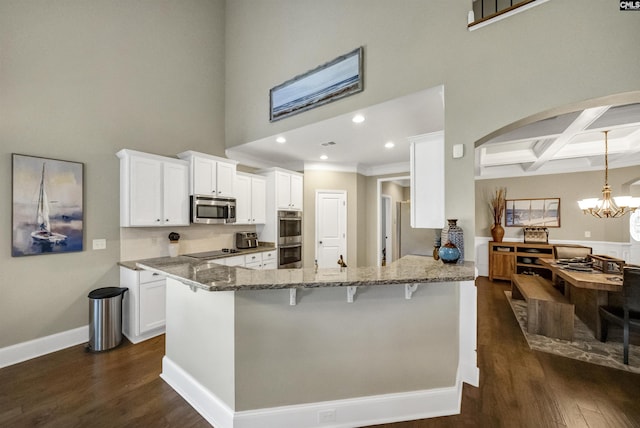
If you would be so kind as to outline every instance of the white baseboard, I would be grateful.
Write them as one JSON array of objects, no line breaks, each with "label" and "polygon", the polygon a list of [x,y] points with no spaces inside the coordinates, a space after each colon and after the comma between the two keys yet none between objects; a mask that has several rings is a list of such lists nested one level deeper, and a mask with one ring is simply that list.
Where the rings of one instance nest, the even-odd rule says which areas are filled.
[{"label": "white baseboard", "polygon": [[89,325],[59,333],[6,347],[0,349],[0,368],[9,366],[15,364],[69,347],[88,342],[89,338]]},{"label": "white baseboard", "polygon": [[[217,428],[248,428],[281,427],[309,428],[313,427],[334,428],[343,428],[381,424],[458,414],[460,410],[462,387],[462,380],[452,387],[363,397],[356,398],[236,412],[187,373],[165,356],[163,360],[163,370],[161,377],[209,422]],[[463,370],[466,374],[458,377],[465,377],[473,382],[477,375],[473,370]]]},{"label": "white baseboard", "polygon": [[137,336],[128,334],[123,331],[123,336],[125,336],[131,343],[136,344],[147,340],[160,335],[165,334],[165,326],[161,327]]}]

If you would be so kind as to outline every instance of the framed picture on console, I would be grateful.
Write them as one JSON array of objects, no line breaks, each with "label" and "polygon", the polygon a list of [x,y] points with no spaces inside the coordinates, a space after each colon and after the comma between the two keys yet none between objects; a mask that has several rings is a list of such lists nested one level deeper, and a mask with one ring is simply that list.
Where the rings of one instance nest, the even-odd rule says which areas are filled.
[{"label": "framed picture on console", "polygon": [[538,198],[536,199],[506,199],[505,210],[505,226],[510,227],[538,226],[543,227],[560,227],[560,198]]}]

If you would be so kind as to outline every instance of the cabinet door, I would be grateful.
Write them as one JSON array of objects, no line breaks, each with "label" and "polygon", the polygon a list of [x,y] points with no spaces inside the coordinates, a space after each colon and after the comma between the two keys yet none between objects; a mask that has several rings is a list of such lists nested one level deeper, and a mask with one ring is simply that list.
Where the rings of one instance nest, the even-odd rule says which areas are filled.
[{"label": "cabinet door", "polygon": [[438,132],[422,136],[411,143],[410,149],[411,201],[411,226],[415,228],[443,228],[445,221],[444,208],[445,204],[444,157],[444,132]]},{"label": "cabinet door", "polygon": [[239,255],[241,256],[235,256],[222,259],[223,261],[224,259],[224,264],[228,266],[244,266],[245,262],[245,256]]},{"label": "cabinet door", "polygon": [[254,254],[249,254],[245,255],[245,267],[255,269],[260,269],[262,266],[262,254],[260,253],[252,253]]},{"label": "cabinet door", "polygon": [[251,219],[253,224],[262,224],[266,223],[266,180],[258,178],[251,178]]},{"label": "cabinet door", "polygon": [[129,180],[130,190],[130,209],[129,218],[131,226],[148,226],[161,225],[163,213],[162,206],[163,189],[162,182],[162,163],[158,160],[132,156],[130,162]]},{"label": "cabinet door", "polygon": [[285,210],[291,209],[291,175],[283,172],[277,171],[275,176],[276,180],[276,191],[277,205],[278,209]]},{"label": "cabinet door", "polygon": [[140,334],[161,327],[165,326],[165,317],[166,311],[165,307],[166,301],[166,280],[162,280],[146,283],[140,283],[140,296],[139,300],[140,308]]},{"label": "cabinet door", "polygon": [[298,210],[302,210],[303,204],[303,177],[296,175],[291,175],[290,182],[290,192],[291,208]]},{"label": "cabinet door", "polygon": [[278,269],[277,268],[277,260],[274,259],[272,260],[263,261],[262,268],[264,270]]},{"label": "cabinet door", "polygon": [[234,179],[236,174],[236,168],[235,164],[221,162],[217,162],[216,184],[217,196],[234,197]]},{"label": "cabinet door", "polygon": [[251,187],[251,177],[240,175],[236,175],[234,188],[236,200],[236,224],[250,224],[252,219]]},{"label": "cabinet door", "polygon": [[502,253],[499,251],[493,251],[490,255],[491,258],[490,263],[490,280],[499,279],[510,280],[511,276],[514,272],[515,268],[515,257],[513,253]]},{"label": "cabinet door", "polygon": [[187,165],[168,162],[163,164],[163,177],[164,185],[163,206],[164,208],[163,225],[189,225],[189,206],[188,183],[188,169]]},{"label": "cabinet door", "polygon": [[193,188],[194,194],[216,195],[216,163],[214,160],[198,157],[194,157],[192,164],[194,169],[192,173],[193,180]]}]

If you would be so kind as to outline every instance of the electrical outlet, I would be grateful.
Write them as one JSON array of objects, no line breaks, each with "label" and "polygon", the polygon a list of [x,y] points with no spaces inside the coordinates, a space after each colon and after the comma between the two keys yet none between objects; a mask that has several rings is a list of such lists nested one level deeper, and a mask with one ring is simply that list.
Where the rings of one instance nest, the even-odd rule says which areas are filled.
[{"label": "electrical outlet", "polygon": [[106,239],[94,239],[92,244],[93,244],[92,248],[94,249],[92,250],[102,250],[106,249]]},{"label": "electrical outlet", "polygon": [[591,232],[589,231],[585,231],[584,233],[584,237],[589,238],[591,237]]},{"label": "electrical outlet", "polygon": [[336,421],[336,414],[335,409],[325,409],[327,410],[322,410],[318,412],[318,423],[320,424],[334,422]]}]

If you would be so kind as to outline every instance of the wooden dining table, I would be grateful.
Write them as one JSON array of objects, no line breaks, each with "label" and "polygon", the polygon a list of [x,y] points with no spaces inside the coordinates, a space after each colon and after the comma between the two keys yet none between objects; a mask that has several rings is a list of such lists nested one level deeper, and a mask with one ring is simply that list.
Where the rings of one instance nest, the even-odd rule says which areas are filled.
[{"label": "wooden dining table", "polygon": [[598,309],[602,305],[622,305],[622,274],[604,273],[595,270],[587,271],[580,271],[568,269],[566,264],[559,264],[558,260],[552,259],[539,258],[538,260],[541,265],[550,269],[554,278],[561,278],[565,281],[564,294],[574,305],[576,314],[592,331],[595,337],[600,341],[601,335],[600,321]]}]

